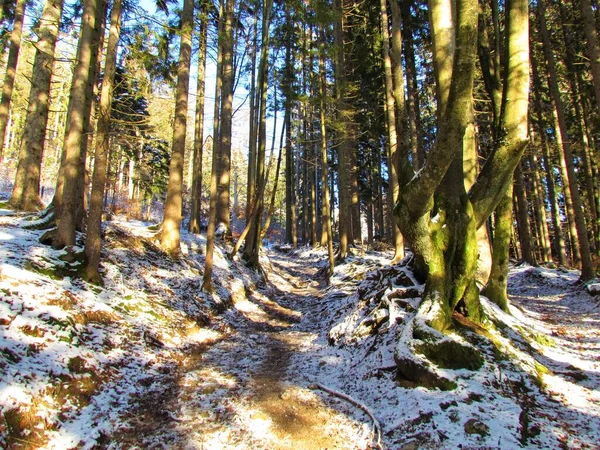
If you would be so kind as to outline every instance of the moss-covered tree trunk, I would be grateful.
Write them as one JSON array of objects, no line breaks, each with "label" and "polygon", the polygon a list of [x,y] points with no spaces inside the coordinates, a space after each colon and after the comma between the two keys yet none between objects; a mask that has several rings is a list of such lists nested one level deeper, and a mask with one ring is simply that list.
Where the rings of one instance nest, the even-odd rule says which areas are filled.
[{"label": "moss-covered tree trunk", "polygon": [[[513,172],[527,144],[527,111],[529,80],[528,23],[527,1],[513,0],[508,4],[507,43],[508,51],[501,123],[501,129],[504,137],[493,151],[469,192],[465,188],[465,177],[463,161],[463,139],[470,120],[474,71],[477,54],[478,2],[471,0],[456,0],[455,42],[452,72],[449,76],[446,68],[438,68],[439,92],[438,100],[442,109],[436,140],[422,169],[414,177],[407,153],[401,159],[401,195],[395,210],[399,226],[413,251],[417,273],[426,278],[426,286],[420,315],[430,327],[442,332],[451,326],[452,312],[458,308],[476,322],[482,318],[475,278],[477,263],[477,229],[483,226],[504,195],[511,181]],[[434,39],[450,39],[451,32],[434,33]],[[446,49],[451,43],[441,42],[433,48]],[[431,17],[436,18],[435,2],[431,2]],[[449,79],[446,104],[444,83]]]},{"label": "moss-covered tree trunk", "polygon": [[509,252],[512,229],[513,195],[512,183],[507,190],[505,196],[498,205],[495,211],[495,223],[493,241],[492,268],[489,280],[483,292],[492,301],[505,311],[508,311],[507,279],[509,260]]},{"label": "moss-covered tree trunk", "polygon": [[[399,372],[415,380],[436,377],[426,363],[414,354],[423,352],[423,336],[427,336],[427,354],[451,353],[454,367],[478,367],[481,363],[474,349],[451,340],[443,339],[443,334],[452,324],[453,311],[458,310],[477,323],[483,319],[476,282],[477,254],[477,229],[483,226],[508,189],[515,168],[527,144],[527,113],[529,84],[528,5],[526,0],[510,0],[507,4],[507,52],[501,123],[503,139],[499,140],[470,190],[466,191],[463,159],[464,137],[471,118],[478,26],[478,4],[476,0],[456,0],[455,39],[452,73],[438,73],[438,100],[443,112],[439,116],[438,133],[434,144],[422,168],[417,174],[413,174],[408,153],[402,155],[400,172],[401,192],[395,211],[399,225],[413,252],[415,272],[426,279],[422,303],[414,317],[405,327],[395,355]],[[432,384],[443,388],[448,386],[447,380],[435,380]],[[434,43],[434,49],[448,48],[449,42]],[[445,102],[443,84],[448,76],[450,81]],[[449,34],[433,32],[434,39],[448,38]],[[429,7],[434,9],[439,2],[431,1]],[[432,10],[431,17],[435,18],[440,11]]]}]

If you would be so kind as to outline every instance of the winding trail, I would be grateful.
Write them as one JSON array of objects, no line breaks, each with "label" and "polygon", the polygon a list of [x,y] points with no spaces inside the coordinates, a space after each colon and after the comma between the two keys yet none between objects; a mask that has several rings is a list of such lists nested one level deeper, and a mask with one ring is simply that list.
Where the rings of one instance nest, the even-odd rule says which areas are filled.
[{"label": "winding trail", "polygon": [[318,307],[326,287],[316,276],[316,261],[296,260],[281,254],[272,254],[269,282],[254,290],[232,294],[235,309],[234,326],[217,342],[194,349],[184,356],[171,378],[170,387],[161,389],[141,402],[143,407],[134,412],[139,419],[139,428],[121,441],[141,445],[145,448],[228,449],[296,449],[311,450],[332,449],[367,449],[370,438],[370,424],[362,413],[325,393],[312,391],[308,387],[316,373],[306,373],[306,367],[319,367],[314,364],[306,364],[306,358],[313,358],[315,346],[327,344],[317,342],[323,326]]}]

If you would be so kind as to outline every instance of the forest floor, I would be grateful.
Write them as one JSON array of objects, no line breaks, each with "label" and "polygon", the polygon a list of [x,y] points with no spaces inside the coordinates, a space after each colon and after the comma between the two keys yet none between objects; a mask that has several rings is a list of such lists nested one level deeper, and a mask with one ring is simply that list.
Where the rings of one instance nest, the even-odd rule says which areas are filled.
[{"label": "forest floor", "polygon": [[[32,217],[4,211],[0,215],[0,448],[299,449],[425,449],[600,448],[600,301],[578,283],[576,271],[519,266],[511,269],[511,315],[504,315],[486,303],[490,315],[499,323],[493,342],[464,333],[485,354],[485,365],[477,371],[438,369],[457,386],[449,391],[422,388],[396,377],[394,355],[405,312],[399,311],[393,295],[409,284],[413,297],[402,301],[416,303],[422,287],[405,266],[387,267],[388,253],[371,252],[350,258],[337,268],[329,286],[320,275],[326,255],[311,249],[268,251],[262,261],[269,279],[265,281],[238,261],[229,261],[224,254],[228,244],[217,248],[215,274],[216,292],[210,295],[199,290],[205,241],[199,236],[183,234],[183,257],[175,261],[164,256],[152,241],[153,232],[146,224],[116,220],[106,224],[106,243],[103,258],[104,287],[91,286],[76,277],[78,252],[57,251],[38,243],[42,232],[35,229]],[[381,442],[372,419],[381,424]]]}]

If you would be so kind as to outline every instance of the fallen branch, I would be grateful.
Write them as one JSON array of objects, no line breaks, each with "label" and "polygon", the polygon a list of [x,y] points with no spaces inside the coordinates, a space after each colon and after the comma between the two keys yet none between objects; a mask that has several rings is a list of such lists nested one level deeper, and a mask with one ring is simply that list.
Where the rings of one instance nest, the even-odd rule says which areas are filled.
[{"label": "fallen branch", "polygon": [[376,448],[383,449],[381,442],[381,427],[378,421],[368,407],[362,403],[346,394],[334,390],[323,385],[318,383],[308,385],[309,389],[314,390],[319,389],[332,395],[342,399],[350,403],[364,411],[370,418],[373,422],[374,434],[376,434]]}]

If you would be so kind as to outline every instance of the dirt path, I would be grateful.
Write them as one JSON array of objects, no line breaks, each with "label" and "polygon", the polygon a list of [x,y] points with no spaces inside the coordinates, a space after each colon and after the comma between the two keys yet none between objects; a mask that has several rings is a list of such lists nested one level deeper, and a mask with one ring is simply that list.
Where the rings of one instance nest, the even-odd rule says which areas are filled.
[{"label": "dirt path", "polygon": [[156,393],[143,400],[143,406],[131,415],[137,418],[136,429],[126,433],[130,436],[119,440],[151,448],[230,449],[367,449],[370,433],[369,425],[360,412],[327,394],[310,390],[308,386],[315,375],[299,369],[311,354],[319,327],[317,308],[325,287],[316,279],[315,261],[297,261],[282,255],[273,255],[269,283],[256,291],[246,292],[244,296],[234,296],[235,307],[243,316],[225,337],[212,345],[191,350],[174,370],[166,387],[157,382]]}]

